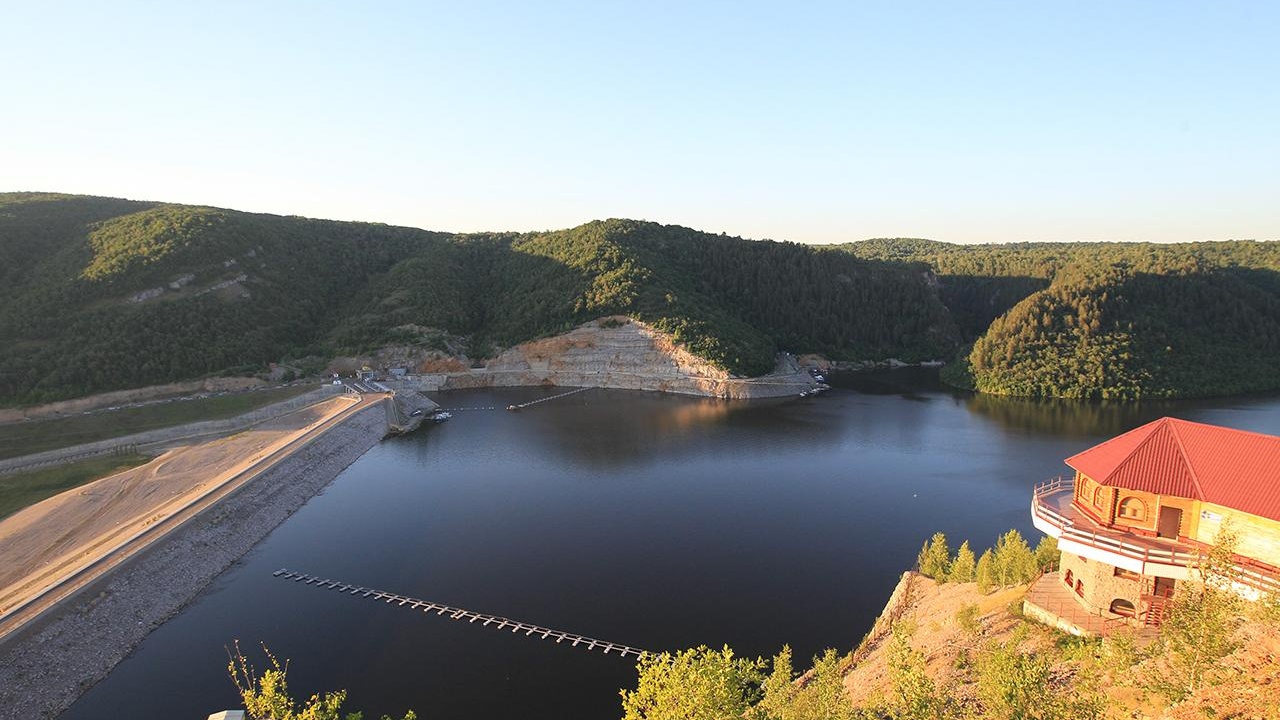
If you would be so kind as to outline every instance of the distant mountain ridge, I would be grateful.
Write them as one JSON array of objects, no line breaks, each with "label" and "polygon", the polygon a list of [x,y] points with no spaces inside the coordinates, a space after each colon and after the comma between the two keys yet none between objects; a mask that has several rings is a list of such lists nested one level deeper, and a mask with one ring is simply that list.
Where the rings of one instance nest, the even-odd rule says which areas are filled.
[{"label": "distant mountain ridge", "polygon": [[0,405],[21,405],[210,375],[261,372],[269,362],[316,363],[389,345],[437,346],[482,359],[521,342],[556,335],[603,316],[628,315],[670,335],[687,350],[730,373],[749,377],[770,371],[778,350],[821,354],[835,360],[962,358],[947,375],[984,392],[1077,397],[1144,397],[1245,392],[1280,387],[1280,246],[1274,243],[956,245],[916,239],[883,239],[832,247],[744,239],[633,220],[604,220],[554,232],[453,234],[394,226],[245,213],[226,209],[45,193],[0,193]]}]

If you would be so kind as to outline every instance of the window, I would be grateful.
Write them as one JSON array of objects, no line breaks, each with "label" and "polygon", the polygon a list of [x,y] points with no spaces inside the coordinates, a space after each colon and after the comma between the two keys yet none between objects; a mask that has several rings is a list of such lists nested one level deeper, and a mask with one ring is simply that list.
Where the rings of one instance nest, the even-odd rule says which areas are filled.
[{"label": "window", "polygon": [[1070,588],[1073,584],[1073,572],[1069,569],[1067,569],[1064,578],[1064,583]]},{"label": "window", "polygon": [[1145,503],[1137,497],[1127,497],[1120,502],[1119,509],[1119,516],[1133,520],[1144,520],[1146,517],[1146,510]]},{"label": "window", "polygon": [[1083,597],[1084,592],[1082,580],[1077,579],[1075,582],[1074,591],[1078,596]]},{"label": "window", "polygon": [[1132,580],[1138,580],[1142,577],[1139,573],[1116,567],[1113,573],[1114,577]]},{"label": "window", "polygon": [[1127,617],[1134,617],[1136,613],[1134,604],[1128,600],[1120,599],[1114,599],[1110,605],[1110,612],[1116,615]]},{"label": "window", "polygon": [[1103,505],[1103,488],[1100,486],[1094,489],[1092,503],[1096,508],[1102,509]]}]

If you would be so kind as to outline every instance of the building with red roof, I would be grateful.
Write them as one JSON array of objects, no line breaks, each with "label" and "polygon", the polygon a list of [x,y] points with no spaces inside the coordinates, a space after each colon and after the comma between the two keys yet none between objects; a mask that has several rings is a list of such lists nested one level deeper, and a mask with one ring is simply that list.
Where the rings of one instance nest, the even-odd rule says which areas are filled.
[{"label": "building with red roof", "polygon": [[1042,579],[1035,597],[1049,597],[1041,583],[1058,583],[1052,594],[1073,599],[1077,609],[1102,622],[1058,624],[1066,629],[1094,632],[1112,622],[1158,625],[1179,582],[1195,578],[1198,561],[1226,525],[1237,535],[1235,589],[1249,598],[1280,590],[1280,437],[1165,417],[1137,428],[1066,459],[1074,474],[1072,478],[1059,478],[1036,487],[1031,505],[1036,528],[1057,539],[1061,555],[1059,571]]}]

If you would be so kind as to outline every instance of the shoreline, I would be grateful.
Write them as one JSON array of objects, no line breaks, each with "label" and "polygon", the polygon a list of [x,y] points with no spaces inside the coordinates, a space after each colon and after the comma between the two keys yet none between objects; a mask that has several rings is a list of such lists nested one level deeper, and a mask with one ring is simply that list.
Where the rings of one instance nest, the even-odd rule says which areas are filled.
[{"label": "shoreline", "polygon": [[206,587],[386,435],[386,409],[378,402],[354,412],[179,525],[61,599],[0,641],[0,718],[53,717],[66,709],[131,653],[147,635],[199,597]]}]

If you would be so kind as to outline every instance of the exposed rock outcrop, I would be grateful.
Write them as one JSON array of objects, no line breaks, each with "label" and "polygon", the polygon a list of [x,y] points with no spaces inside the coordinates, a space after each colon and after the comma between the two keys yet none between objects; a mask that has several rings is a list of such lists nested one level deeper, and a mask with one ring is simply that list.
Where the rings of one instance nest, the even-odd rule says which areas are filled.
[{"label": "exposed rock outcrop", "polygon": [[751,398],[788,396],[815,389],[818,384],[788,355],[782,356],[773,374],[755,378],[736,377],[683,349],[669,336],[633,319],[619,316],[590,321],[565,334],[521,344],[500,354],[481,368],[419,376],[405,386],[429,391],[476,387],[552,385],[570,387],[594,387],[641,390],[726,398]]}]

